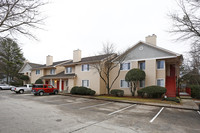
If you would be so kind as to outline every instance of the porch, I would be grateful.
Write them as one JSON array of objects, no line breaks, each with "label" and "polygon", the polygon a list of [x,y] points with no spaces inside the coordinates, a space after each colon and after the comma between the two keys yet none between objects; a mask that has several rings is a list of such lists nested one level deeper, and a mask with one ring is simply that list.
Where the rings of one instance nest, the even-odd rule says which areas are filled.
[{"label": "porch", "polygon": [[45,84],[49,84],[59,89],[59,92],[63,92],[64,91],[69,92],[69,89],[73,87],[74,85],[74,80],[76,76],[74,73],[69,74],[65,74],[64,71],[60,73],[55,75],[46,75],[41,78],[41,80],[42,78]]}]

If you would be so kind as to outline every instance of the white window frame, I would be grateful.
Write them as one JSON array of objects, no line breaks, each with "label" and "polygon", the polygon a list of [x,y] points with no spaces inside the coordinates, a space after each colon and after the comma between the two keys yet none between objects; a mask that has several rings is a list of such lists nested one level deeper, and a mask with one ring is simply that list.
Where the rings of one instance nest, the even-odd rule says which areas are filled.
[{"label": "white window frame", "polygon": [[[88,64],[82,64],[81,67],[81,71],[84,72],[88,72],[90,69],[90,65]],[[87,67],[86,71],[84,68],[86,68],[83,66],[87,66]]]},{"label": "white window frame", "polygon": [[[85,87],[89,87],[89,80],[84,80],[82,80],[82,86]],[[88,85],[84,86],[84,83],[85,81],[88,82],[86,84]]]},{"label": "white window frame", "polygon": [[[120,81],[120,88],[129,88],[130,86],[129,82],[128,82],[123,79],[121,80]],[[127,86],[122,86],[122,81],[127,82]]]},{"label": "white window frame", "polygon": [[163,78],[158,78],[156,81],[156,85],[159,86],[161,85],[158,85],[158,80],[163,80],[163,86],[160,87],[165,87],[165,79]]},{"label": "white window frame", "polygon": [[40,69],[36,70],[36,75],[40,75],[40,70],[38,70]]},{"label": "white window frame", "polygon": [[[126,71],[131,69],[131,63],[129,62],[122,63],[120,64],[120,69],[121,71]],[[126,69],[124,69],[123,65],[127,64],[128,65]],[[128,66],[130,66],[128,67]],[[128,64],[129,64],[129,65]]]},{"label": "white window frame", "polygon": [[[140,88],[144,88],[145,86],[145,80],[143,80],[139,82],[140,86]],[[144,82],[144,86],[141,86],[141,82]]]},{"label": "white window frame", "polygon": [[55,75],[55,69],[50,69],[50,75]]},{"label": "white window frame", "polygon": [[[157,60],[156,63],[157,70],[164,70],[165,68],[165,60]],[[160,62],[163,61],[164,62],[163,67],[164,68],[158,68],[158,62]]]},{"label": "white window frame", "polygon": [[141,69],[141,70],[145,71],[146,67],[146,65],[145,61],[141,62],[139,62],[139,69],[140,69],[141,63],[144,63],[144,69]]},{"label": "white window frame", "polygon": [[65,71],[66,70],[65,72],[68,73],[66,74],[72,73],[72,67],[66,67]]}]

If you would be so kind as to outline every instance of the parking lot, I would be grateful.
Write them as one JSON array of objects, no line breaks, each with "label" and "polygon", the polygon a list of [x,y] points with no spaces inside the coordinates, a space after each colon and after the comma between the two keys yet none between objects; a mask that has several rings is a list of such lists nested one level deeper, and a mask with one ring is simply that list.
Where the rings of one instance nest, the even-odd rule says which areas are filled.
[{"label": "parking lot", "polygon": [[18,133],[29,132],[33,133],[37,132],[47,133],[45,132],[56,133],[66,133],[70,132],[85,133],[128,133],[151,133],[160,132],[175,133],[179,132],[184,133],[200,133],[200,113],[197,111],[185,110],[169,108],[131,104],[122,103],[99,100],[57,95],[35,96],[31,94],[16,94],[8,90],[0,90],[0,133],[9,133],[13,132]]}]

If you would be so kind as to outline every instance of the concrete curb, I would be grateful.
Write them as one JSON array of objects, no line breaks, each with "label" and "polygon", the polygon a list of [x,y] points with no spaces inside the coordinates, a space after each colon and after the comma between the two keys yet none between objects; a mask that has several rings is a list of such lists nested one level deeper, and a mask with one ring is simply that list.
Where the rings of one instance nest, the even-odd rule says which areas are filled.
[{"label": "concrete curb", "polygon": [[117,102],[124,103],[132,104],[145,105],[150,106],[163,107],[168,108],[181,109],[186,110],[199,111],[200,109],[185,107],[178,107],[175,105],[168,105],[162,104],[158,103],[160,104],[148,103],[140,102],[132,101],[122,100],[118,100],[103,98],[99,98],[92,96],[85,96],[79,95],[65,94],[61,94],[59,95],[68,96],[74,97],[85,98],[90,99],[101,100],[113,102]]}]

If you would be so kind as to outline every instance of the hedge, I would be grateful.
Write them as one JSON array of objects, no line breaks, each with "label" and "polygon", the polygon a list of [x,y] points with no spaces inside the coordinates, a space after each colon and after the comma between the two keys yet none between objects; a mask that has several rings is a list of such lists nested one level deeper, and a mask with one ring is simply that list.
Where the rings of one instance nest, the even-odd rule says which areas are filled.
[{"label": "hedge", "polygon": [[160,98],[165,92],[166,94],[166,91],[167,89],[163,87],[157,86],[149,86],[144,88],[143,88],[137,91],[138,95],[139,96],[143,97],[146,96],[150,98]]},{"label": "hedge", "polygon": [[84,87],[80,86],[82,87],[76,86],[75,86],[71,89],[70,93],[72,94],[83,95],[95,95],[96,92],[95,91],[90,89],[91,88]]},{"label": "hedge", "polygon": [[200,99],[200,86],[198,85],[192,85],[190,86],[191,90],[191,97],[194,98]]},{"label": "hedge", "polygon": [[111,89],[111,93],[110,91],[111,95],[118,96],[123,96],[124,95],[124,91],[119,89],[113,89],[112,91]]}]

